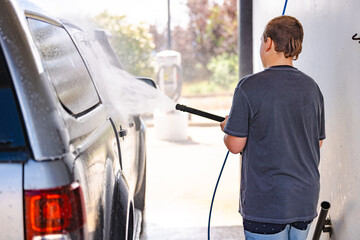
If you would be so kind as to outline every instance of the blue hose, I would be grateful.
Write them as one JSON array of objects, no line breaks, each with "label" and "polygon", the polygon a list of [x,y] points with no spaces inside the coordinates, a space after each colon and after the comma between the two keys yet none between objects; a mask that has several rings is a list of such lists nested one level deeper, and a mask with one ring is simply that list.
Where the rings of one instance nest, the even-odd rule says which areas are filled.
[{"label": "blue hose", "polygon": [[284,15],[286,10],[288,0],[285,0],[285,2],[283,10],[282,15]]},{"label": "blue hose", "polygon": [[217,181],[214,191],[212,199],[209,213],[208,226],[208,240],[210,240],[210,225],[212,210],[215,197],[217,189],[222,173],[228,157],[229,153],[229,150],[227,153],[224,161],[218,178]]}]

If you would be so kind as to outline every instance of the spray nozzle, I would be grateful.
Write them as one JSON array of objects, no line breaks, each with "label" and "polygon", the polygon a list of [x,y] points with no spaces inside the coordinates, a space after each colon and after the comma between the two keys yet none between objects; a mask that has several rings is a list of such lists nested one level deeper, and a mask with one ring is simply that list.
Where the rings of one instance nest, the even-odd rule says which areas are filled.
[{"label": "spray nozzle", "polygon": [[220,122],[224,121],[225,119],[226,118],[216,115],[206,112],[192,108],[188,107],[184,105],[178,104],[176,104],[175,109],[178,110],[185,112],[186,112],[200,116],[210,119]]}]

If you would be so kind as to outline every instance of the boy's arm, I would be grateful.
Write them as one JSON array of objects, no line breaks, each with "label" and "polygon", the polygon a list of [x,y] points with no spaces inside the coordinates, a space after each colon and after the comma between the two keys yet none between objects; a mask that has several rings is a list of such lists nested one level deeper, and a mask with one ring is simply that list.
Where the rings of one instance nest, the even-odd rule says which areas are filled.
[{"label": "boy's arm", "polygon": [[248,137],[237,137],[226,134],[225,134],[224,138],[224,142],[226,146],[231,153],[236,154],[242,152],[246,144],[247,138]]},{"label": "boy's arm", "polygon": [[[246,144],[247,138],[248,137],[237,137],[226,134],[225,133],[224,140],[225,145],[231,153],[236,154],[242,152]],[[226,124],[228,117],[229,116],[226,116],[224,121],[220,124],[220,125],[222,132]]]}]

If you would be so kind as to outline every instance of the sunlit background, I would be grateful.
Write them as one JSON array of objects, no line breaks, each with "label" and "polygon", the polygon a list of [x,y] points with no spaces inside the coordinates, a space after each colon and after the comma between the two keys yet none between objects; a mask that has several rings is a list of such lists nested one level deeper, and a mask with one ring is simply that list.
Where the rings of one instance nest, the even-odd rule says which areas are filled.
[{"label": "sunlit background", "polygon": [[[159,0],[149,1],[145,0],[125,1],[106,0],[98,1],[76,0],[75,1],[69,0],[65,0],[61,1],[57,0],[34,0],[33,2],[43,6],[46,9],[59,15],[66,16],[94,16],[104,11],[107,11],[112,14],[117,15],[126,15],[129,21],[130,22],[135,24],[141,22],[154,25],[165,28],[167,23],[167,0]],[[186,0],[178,0],[176,1],[171,1],[172,16],[172,20],[175,26],[179,25],[184,26],[188,23],[189,18],[187,13]]]},{"label": "sunlit background", "polygon": [[[353,134],[359,131],[359,111],[354,111],[354,103],[359,102],[358,85],[359,66],[359,41],[353,37],[359,35],[359,0],[339,1],[316,0],[318,1],[289,1],[286,13],[297,17],[305,29],[303,52],[294,65],[315,79],[322,90],[326,102],[327,138],[322,149],[322,158],[326,161],[320,166],[322,174],[320,199],[332,201],[332,215],[338,239],[354,239],[359,235],[355,225],[360,215],[358,187],[356,185],[359,180],[359,134]],[[186,142],[159,140],[153,119],[146,119],[148,124],[148,180],[144,239],[206,239],[207,216],[213,188],[226,151],[222,143],[222,134],[216,124],[192,117],[189,122]],[[238,80],[236,0],[171,0],[171,11],[172,49],[181,53],[182,61],[181,65],[182,91],[178,101],[193,107],[223,115],[227,113],[231,104],[231,95]],[[167,49],[167,0],[109,1],[70,1],[36,0],[56,16],[72,19],[84,28],[105,28],[111,32],[113,47],[127,71],[136,76],[148,76],[156,80],[155,58],[157,53]],[[238,156],[232,156],[228,161],[215,203],[213,221],[215,227],[235,226],[235,232],[239,230],[240,219],[237,211],[239,180]],[[268,20],[281,14],[285,0],[253,0],[253,56],[254,72],[262,70],[258,47],[263,29]],[[236,237],[223,236],[213,239],[240,239]],[[200,233],[191,231],[195,228],[200,229]],[[188,235],[181,237],[181,232]],[[173,125],[173,130],[179,127]]]}]

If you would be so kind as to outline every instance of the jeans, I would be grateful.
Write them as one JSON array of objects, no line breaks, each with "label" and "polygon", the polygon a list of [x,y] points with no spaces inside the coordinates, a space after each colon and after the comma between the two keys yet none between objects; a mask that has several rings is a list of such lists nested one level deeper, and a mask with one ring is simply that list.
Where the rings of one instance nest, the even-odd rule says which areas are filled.
[{"label": "jeans", "polygon": [[306,240],[310,227],[311,224],[309,224],[306,230],[300,230],[296,228],[292,227],[289,223],[284,230],[278,233],[274,234],[262,234],[252,233],[245,230],[244,232],[245,234],[245,239],[248,240]]}]

